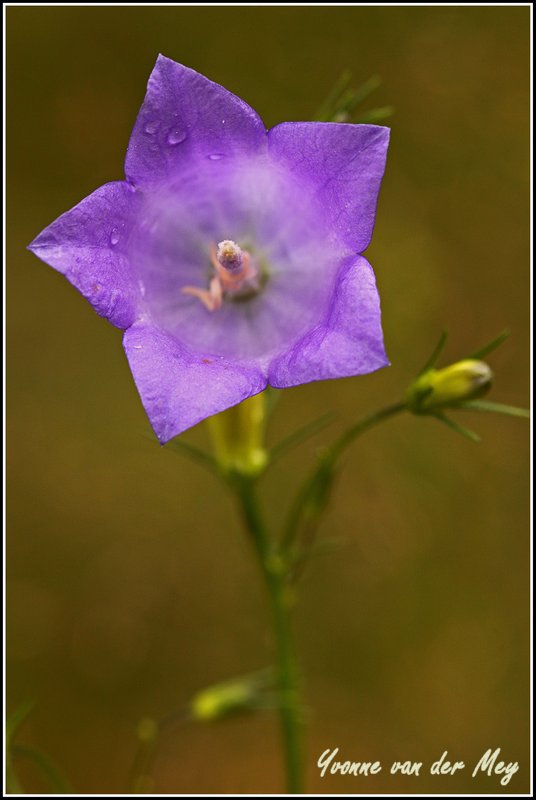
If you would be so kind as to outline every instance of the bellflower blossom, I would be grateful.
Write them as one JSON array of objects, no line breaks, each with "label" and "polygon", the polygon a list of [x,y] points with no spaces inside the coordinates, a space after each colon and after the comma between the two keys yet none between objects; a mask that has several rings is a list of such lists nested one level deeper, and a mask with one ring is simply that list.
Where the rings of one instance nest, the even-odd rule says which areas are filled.
[{"label": "bellflower blossom", "polygon": [[389,129],[373,125],[305,122],[284,122],[267,131],[259,116],[245,102],[199,73],[159,55],[130,139],[125,162],[126,180],[106,183],[46,228],[29,247],[40,258],[67,277],[99,314],[124,331],[124,346],[144,407],[161,442],[271,386],[281,388],[318,380],[366,374],[386,365],[378,295],[372,268],[361,254],[370,243],[389,136]]}]

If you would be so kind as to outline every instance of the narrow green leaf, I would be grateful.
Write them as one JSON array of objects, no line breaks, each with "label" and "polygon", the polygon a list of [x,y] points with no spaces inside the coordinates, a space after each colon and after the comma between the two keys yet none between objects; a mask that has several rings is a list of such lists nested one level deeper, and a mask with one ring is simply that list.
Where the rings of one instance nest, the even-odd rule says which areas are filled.
[{"label": "narrow green leaf", "polygon": [[275,445],[270,452],[270,464],[272,464],[287,451],[297,446],[311,437],[330,424],[334,419],[336,415],[332,412],[328,412],[289,435]]},{"label": "narrow green leaf", "polygon": [[419,377],[434,367],[444,349],[448,336],[448,332],[445,328],[441,334],[439,339],[432,353],[425,364],[420,371],[416,377]]},{"label": "narrow green leaf", "polygon": [[12,764],[12,760],[10,757],[6,757],[6,786],[8,795],[17,794],[24,794],[24,790],[14,769]]},{"label": "narrow green leaf", "polygon": [[364,82],[361,86],[354,90],[350,90],[338,110],[347,112],[349,115],[357,106],[363,102],[381,85],[382,81],[379,75],[373,75]]},{"label": "narrow green leaf", "polygon": [[32,711],[35,705],[35,701],[26,701],[17,708],[6,720],[6,779],[7,789],[10,794],[25,794],[13,764],[13,760],[14,750],[13,741],[19,730]]},{"label": "narrow green leaf", "polygon": [[406,403],[400,402],[386,407],[363,418],[346,430],[321,457],[299,489],[291,505],[281,539],[281,551],[287,555],[296,547],[301,552],[308,550],[313,544],[321,517],[328,503],[337,468],[337,462],[344,451],[363,433],[386,419],[406,410]]},{"label": "narrow green leaf", "polygon": [[165,445],[165,449],[170,450],[177,453],[191,458],[202,464],[215,474],[219,475],[220,473],[217,463],[211,455],[187,442],[177,438],[172,440]]},{"label": "narrow green leaf", "polygon": [[[381,78],[377,75],[373,75],[356,89],[349,88],[351,73],[344,71],[317,112],[314,118],[320,121],[343,122],[349,121],[356,108],[362,104],[381,84]],[[357,122],[373,123],[385,119],[393,113],[393,109],[390,105],[363,113]]]},{"label": "narrow green leaf", "polygon": [[514,417],[526,418],[530,418],[530,410],[485,400],[475,400],[459,405],[458,408],[462,409],[497,413]]},{"label": "narrow green leaf", "polygon": [[41,771],[44,776],[48,781],[51,787],[61,794],[72,794],[73,792],[69,783],[58,768],[49,757],[37,749],[18,745],[14,745],[12,751],[14,756],[24,757],[33,762]]},{"label": "narrow green leaf", "polygon": [[445,424],[450,428],[464,437],[468,439],[473,442],[477,442],[477,443],[481,441],[480,437],[472,431],[460,425],[456,422],[450,418],[442,414],[435,414],[434,417]]},{"label": "narrow green leaf", "polygon": [[498,347],[509,337],[510,333],[509,329],[505,329],[502,333],[485,345],[476,351],[467,356],[468,359],[481,359],[489,353]]},{"label": "narrow green leaf", "polygon": [[352,73],[348,70],[344,70],[337,80],[314,116],[314,119],[321,121],[328,121],[332,118],[338,107],[338,102],[341,96],[350,83]]},{"label": "narrow green leaf", "polygon": [[342,547],[343,541],[339,539],[329,538],[331,539],[323,539],[320,541],[315,541],[308,549],[301,549],[292,555],[291,560],[292,564],[296,565],[314,558],[332,553],[336,551]]},{"label": "narrow green leaf", "polygon": [[282,540],[282,551],[288,553],[293,545],[297,546],[301,552],[309,549],[313,543],[320,518],[327,505],[335,473],[335,460],[329,452],[320,460],[310,476],[302,485],[296,496],[289,512]]},{"label": "narrow green leaf", "polygon": [[385,106],[381,107],[375,108],[367,112],[362,112],[355,118],[355,122],[359,124],[377,124],[392,116],[395,110],[393,106]]},{"label": "narrow green leaf", "polygon": [[20,705],[6,720],[6,746],[9,750],[14,737],[21,726],[25,721],[33,710],[35,706],[35,701],[27,701]]}]

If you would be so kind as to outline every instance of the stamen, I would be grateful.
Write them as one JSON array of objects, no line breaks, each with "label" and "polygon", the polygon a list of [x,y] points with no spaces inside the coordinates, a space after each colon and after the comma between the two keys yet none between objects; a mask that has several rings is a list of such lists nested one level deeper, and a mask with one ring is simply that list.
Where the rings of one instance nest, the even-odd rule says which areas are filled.
[{"label": "stamen", "polygon": [[214,277],[210,282],[209,290],[203,289],[196,287],[186,286],[181,289],[181,294],[197,297],[209,311],[214,311],[220,308],[222,303],[222,293],[221,284],[218,278]]}]

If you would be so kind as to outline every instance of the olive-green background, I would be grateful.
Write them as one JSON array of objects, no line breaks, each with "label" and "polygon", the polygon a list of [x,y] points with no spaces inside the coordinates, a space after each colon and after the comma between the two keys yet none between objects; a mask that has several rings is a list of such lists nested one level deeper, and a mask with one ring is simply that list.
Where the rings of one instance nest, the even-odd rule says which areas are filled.
[{"label": "olive-green background", "polygon": [[[20,732],[18,743],[38,747],[55,760],[80,794],[127,790],[137,720],[180,708],[197,688],[270,663],[270,634],[261,583],[228,496],[203,469],[158,446],[147,423],[121,348],[121,333],[99,318],[67,282],[24,249],[41,229],[103,182],[121,178],[126,145],[158,51],[198,70],[245,98],[270,126],[283,120],[309,119],[343,68],[351,68],[356,84],[379,72],[384,82],[368,106],[393,104],[392,141],[369,257],[378,275],[390,368],[366,377],[307,385],[285,392],[269,432],[272,442],[327,409],[339,413],[333,432],[381,404],[394,401],[424,361],[445,325],[451,334],[445,358],[457,359],[509,326],[512,338],[489,360],[497,374],[492,399],[528,405],[529,277],[529,9],[520,7],[189,8],[181,7],[11,7],[7,9],[8,127],[8,699],[11,710],[32,699],[36,708]],[[342,548],[311,563],[301,588],[296,630],[308,707],[307,768],[310,789],[318,793],[516,793],[528,790],[529,426],[523,420],[465,414],[462,421],[479,431],[484,441],[475,446],[432,420],[402,417],[368,434],[349,453],[321,534],[344,540]],[[276,720],[271,713],[204,726],[178,726],[161,742],[154,765],[155,793],[281,792],[282,776]],[[292,489],[330,433],[323,433],[282,462],[264,484],[266,507],[275,523],[281,519]],[[322,751],[336,746],[345,760],[382,760],[385,770],[375,778],[320,777],[314,763]],[[501,747],[501,759],[520,761],[520,771],[505,789],[496,777],[470,778],[473,765],[488,748]],[[430,777],[426,768],[445,751],[468,767],[451,778]],[[389,776],[390,762],[410,759],[425,762],[420,779]],[[20,774],[28,791],[48,791],[37,769],[19,759]],[[191,442],[206,443],[202,426],[186,435]]]}]

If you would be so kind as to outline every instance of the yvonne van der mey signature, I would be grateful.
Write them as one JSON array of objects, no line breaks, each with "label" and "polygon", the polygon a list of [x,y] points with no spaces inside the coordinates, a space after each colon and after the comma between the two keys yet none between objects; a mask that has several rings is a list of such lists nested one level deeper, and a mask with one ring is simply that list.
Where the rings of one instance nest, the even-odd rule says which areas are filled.
[{"label": "yvonne van der mey signature", "polygon": [[[317,763],[322,779],[328,775],[373,776],[378,774],[384,770],[384,766],[379,760],[358,762],[347,760],[336,760],[339,753],[339,747],[333,749],[329,748],[324,751],[318,759]],[[444,751],[441,757],[429,765],[416,761],[394,761],[387,766],[390,773],[417,777],[427,772],[432,775],[449,776],[467,768],[463,761],[448,761],[448,751]],[[474,778],[482,774],[499,778],[501,786],[506,786],[514,774],[519,771],[519,765],[517,761],[506,762],[500,759],[501,747],[494,750],[489,748],[482,756],[472,769],[471,777]]]}]

